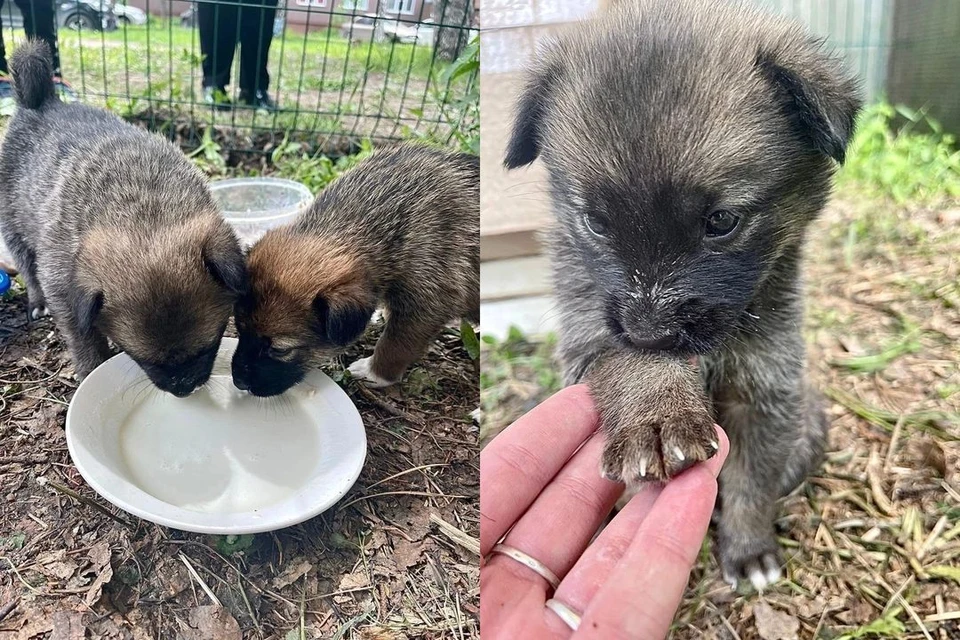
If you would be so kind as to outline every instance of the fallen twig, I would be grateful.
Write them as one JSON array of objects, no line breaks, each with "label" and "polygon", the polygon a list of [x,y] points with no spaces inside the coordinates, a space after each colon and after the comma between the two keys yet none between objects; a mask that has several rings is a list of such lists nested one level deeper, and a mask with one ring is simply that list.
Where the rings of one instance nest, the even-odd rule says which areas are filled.
[{"label": "fallen twig", "polygon": [[437,514],[431,512],[430,517],[430,521],[437,525],[441,532],[453,541],[479,557],[480,554],[480,544],[478,540],[451,524],[447,522]]},{"label": "fallen twig", "polygon": [[13,600],[4,605],[0,609],[0,622],[8,615],[15,610],[19,603],[19,600]]},{"label": "fallen twig", "polygon": [[90,499],[85,497],[74,491],[57,483],[47,479],[45,483],[60,492],[72,498],[85,505],[92,507],[117,522],[131,529],[136,528],[131,523],[120,517],[114,514],[109,510]]}]

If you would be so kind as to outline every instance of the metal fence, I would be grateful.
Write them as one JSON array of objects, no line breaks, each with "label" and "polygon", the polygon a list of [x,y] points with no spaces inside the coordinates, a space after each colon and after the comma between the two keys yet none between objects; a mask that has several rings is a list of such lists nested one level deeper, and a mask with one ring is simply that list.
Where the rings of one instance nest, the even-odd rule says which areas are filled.
[{"label": "metal fence", "polygon": [[[459,104],[476,90],[476,71],[451,74],[455,61],[478,31],[474,0],[278,0],[241,0],[123,0],[5,0],[2,10],[3,36],[8,52],[36,21],[24,14],[53,1],[62,77],[84,102],[110,108],[127,118],[168,134],[190,148],[215,138],[230,151],[265,152],[284,139],[304,140],[323,150],[342,148],[361,138],[394,139],[416,135],[442,140],[450,138],[465,116]],[[257,108],[256,90],[262,89],[276,108]],[[225,92],[203,90],[211,84]]]}]

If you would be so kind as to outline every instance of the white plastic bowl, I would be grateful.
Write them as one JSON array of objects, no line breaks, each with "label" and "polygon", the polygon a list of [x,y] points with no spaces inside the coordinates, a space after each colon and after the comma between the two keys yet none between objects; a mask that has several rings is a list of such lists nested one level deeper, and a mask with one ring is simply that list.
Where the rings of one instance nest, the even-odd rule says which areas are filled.
[{"label": "white plastic bowl", "polygon": [[354,484],[365,460],[366,440],[360,414],[344,391],[320,371],[312,371],[304,382],[279,397],[261,400],[234,388],[230,375],[230,361],[237,339],[223,338],[210,384],[183,400],[155,389],[136,364],[125,354],[116,355],[93,371],[78,388],[67,411],[66,436],[70,456],[86,483],[112,504],[143,519],[185,531],[226,535],[265,532],[291,526],[318,515],[336,503]]},{"label": "white plastic bowl", "polygon": [[211,191],[218,202],[226,220],[234,229],[243,245],[248,247],[257,241],[267,230],[293,221],[297,214],[309,205],[313,199],[312,193],[305,185],[291,180],[265,177],[231,179],[216,181],[211,184]]}]

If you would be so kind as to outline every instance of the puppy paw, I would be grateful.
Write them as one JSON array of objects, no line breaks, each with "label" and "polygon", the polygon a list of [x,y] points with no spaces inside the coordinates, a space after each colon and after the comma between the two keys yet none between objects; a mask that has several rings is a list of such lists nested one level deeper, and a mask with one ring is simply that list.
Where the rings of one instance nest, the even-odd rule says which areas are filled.
[{"label": "puppy paw", "polygon": [[355,361],[355,362],[348,367],[351,376],[365,382],[367,386],[374,388],[381,388],[393,385],[400,380],[387,380],[376,375],[372,370],[372,356]]},{"label": "puppy paw", "polygon": [[777,583],[782,578],[782,562],[778,545],[774,539],[741,540],[736,542],[724,542],[721,535],[718,554],[724,581],[735,590],[739,580],[748,580],[756,591],[760,591]]},{"label": "puppy paw", "polygon": [[602,472],[608,479],[620,481],[630,486],[646,481],[665,481],[697,463],[713,456],[719,447],[712,417],[705,409],[699,410],[691,407],[689,411],[662,415],[645,411],[634,413],[601,411],[601,417],[608,439],[602,458]]},{"label": "puppy paw", "polygon": [[29,319],[35,321],[43,317],[49,317],[51,314],[43,298],[36,300],[30,298],[28,308]]},{"label": "puppy paw", "polygon": [[628,351],[615,351],[604,356],[589,375],[588,382],[599,411],[602,428],[607,440],[602,462],[602,472],[608,478],[621,481],[629,486],[646,481],[663,481],[680,473],[696,463],[710,458],[718,451],[719,445],[708,401],[696,368],[685,360]]}]

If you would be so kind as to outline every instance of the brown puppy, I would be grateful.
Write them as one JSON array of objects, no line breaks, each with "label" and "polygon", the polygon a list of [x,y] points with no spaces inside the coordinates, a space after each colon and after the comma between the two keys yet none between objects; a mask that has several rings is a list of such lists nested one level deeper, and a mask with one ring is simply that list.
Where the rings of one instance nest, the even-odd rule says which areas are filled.
[{"label": "brown puppy", "polygon": [[308,370],[347,347],[361,336],[378,305],[385,306],[386,326],[372,357],[356,361],[350,368],[351,373],[377,387],[398,383],[407,367],[424,353],[430,341],[452,320],[464,317],[479,321],[479,159],[417,145],[405,145],[376,153],[332,183],[293,225],[270,231],[250,249],[248,260],[252,291],[237,304],[237,323],[240,341],[232,363],[235,386],[259,396],[278,395],[302,380]]},{"label": "brown puppy", "polygon": [[246,284],[245,264],[237,240],[218,212],[203,175],[170,143],[127,124],[107,112],[81,104],[64,104],[55,96],[49,52],[43,42],[31,41],[20,45],[10,60],[19,108],[9,124],[0,155],[0,226],[28,290],[30,314],[34,319],[51,312],[68,343],[79,379],[84,377],[111,354],[108,337],[138,363],[158,388],[183,397],[208,380],[219,343],[237,296]]}]

